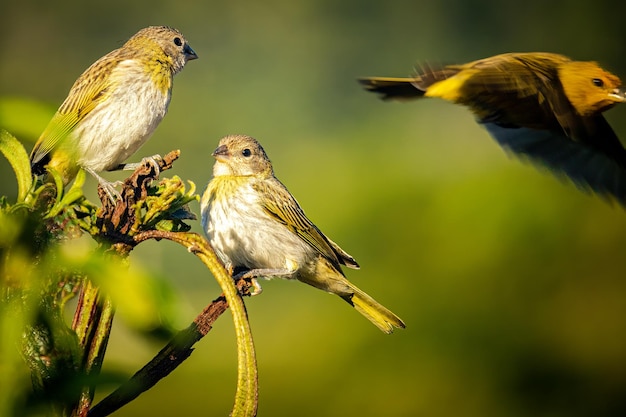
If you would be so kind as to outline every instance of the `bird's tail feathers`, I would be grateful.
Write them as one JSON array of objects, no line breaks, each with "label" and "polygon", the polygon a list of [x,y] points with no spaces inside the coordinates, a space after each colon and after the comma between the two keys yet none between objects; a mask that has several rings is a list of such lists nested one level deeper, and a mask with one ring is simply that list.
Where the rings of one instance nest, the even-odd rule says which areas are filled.
[{"label": "bird's tail feathers", "polygon": [[379,94],[383,100],[397,100],[401,101],[406,100],[417,99],[425,96],[428,89],[433,85],[454,76],[459,72],[458,68],[452,66],[448,67],[423,64],[416,68],[415,76],[408,78],[382,77],[367,77],[358,79],[359,83],[363,85],[366,90]]},{"label": "bird's tail feathers", "polygon": [[350,282],[350,288],[354,291],[352,295],[347,295],[341,296],[344,300],[350,304],[360,313],[375,325],[382,331],[387,334],[392,333],[394,328],[406,328],[405,323],[395,314],[375,300],[370,296],[352,284]]},{"label": "bird's tail feathers", "polygon": [[437,66],[428,64],[423,64],[416,68],[413,84],[415,88],[425,92],[432,85],[452,77],[458,73],[459,69],[452,67]]},{"label": "bird's tail feathers", "polygon": [[386,100],[408,100],[420,98],[424,95],[424,91],[419,89],[413,84],[416,80],[412,78],[371,77],[368,77],[357,80],[362,84],[366,90],[379,94],[381,99]]}]

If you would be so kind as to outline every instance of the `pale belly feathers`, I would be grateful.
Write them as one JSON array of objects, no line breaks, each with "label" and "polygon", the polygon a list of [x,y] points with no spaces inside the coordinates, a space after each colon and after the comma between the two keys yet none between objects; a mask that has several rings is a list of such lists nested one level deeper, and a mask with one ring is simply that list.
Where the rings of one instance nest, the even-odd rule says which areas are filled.
[{"label": "pale belly feathers", "polygon": [[[80,157],[78,161],[80,165],[96,171],[112,170],[132,155],[147,141],[165,115],[171,98],[171,88],[164,92],[157,88],[147,72],[135,62],[130,60],[121,63],[111,76],[118,77],[118,72],[123,72],[125,81],[118,85],[110,94],[105,102],[98,105],[77,127],[72,134],[75,138],[81,137],[78,143]],[[135,78],[129,75],[134,72]]]},{"label": "pale belly feathers", "polygon": [[313,252],[310,246],[286,227],[268,214],[259,203],[257,195],[249,184],[245,184],[240,187],[235,196],[224,199],[211,199],[207,207],[203,207],[203,223],[210,242],[223,262],[228,266],[250,269],[283,269],[294,271],[300,266],[310,261],[313,257]]}]

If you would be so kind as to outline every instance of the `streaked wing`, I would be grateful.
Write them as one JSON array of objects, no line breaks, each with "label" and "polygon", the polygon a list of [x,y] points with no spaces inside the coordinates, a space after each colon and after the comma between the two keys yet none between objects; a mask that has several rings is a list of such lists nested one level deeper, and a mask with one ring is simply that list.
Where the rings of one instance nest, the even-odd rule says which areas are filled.
[{"label": "streaked wing", "polygon": [[333,241],[327,237],[329,243],[335,252],[338,256],[341,263],[353,269],[359,269],[360,267],[356,261],[351,255],[346,252]]},{"label": "streaked wing", "polygon": [[[476,65],[475,68],[480,68],[480,76],[476,78],[476,82],[482,83],[487,94],[494,94],[493,99],[489,104],[495,108],[500,104],[498,100],[505,100],[500,94],[510,95],[510,100],[528,100],[530,108],[522,110],[521,108],[507,115],[514,120],[523,120],[527,117],[524,113],[532,113],[526,123],[532,123],[533,117],[540,121],[542,112],[545,116],[547,122],[551,119],[557,122],[553,128],[561,128],[567,137],[577,140],[585,140],[588,134],[581,120],[566,97],[558,78],[556,63],[567,61],[566,57],[550,54],[515,54],[502,56],[506,59],[499,59],[487,64],[487,60],[481,65]],[[534,107],[540,109],[541,113],[530,110]],[[489,120],[499,122],[501,120]]]},{"label": "streaked wing", "polygon": [[544,68],[522,60],[516,60],[506,61],[498,60],[485,67],[475,66],[477,76],[473,77],[470,81],[470,84],[475,84],[475,88],[483,89],[486,92],[494,94],[514,94],[519,98],[524,98],[537,95],[543,90],[542,86],[552,83],[556,79],[557,75],[553,66]]},{"label": "streaked wing", "polygon": [[[76,125],[88,115],[106,96],[106,92],[110,85],[110,78],[108,75],[113,67],[112,65],[105,65],[107,62],[98,62],[89,69],[76,81],[66,99],[51,120],[35,145],[31,154],[31,163],[34,164],[38,162],[54,149],[60,141],[72,131]],[[99,77],[84,77],[89,72],[99,63]]]},{"label": "streaked wing", "polygon": [[253,183],[255,190],[264,196],[263,204],[266,211],[284,225],[306,242],[319,253],[333,262],[338,268],[339,260],[336,253],[323,233],[308,219],[295,199],[288,191],[284,185],[276,178],[271,178],[266,180]]}]

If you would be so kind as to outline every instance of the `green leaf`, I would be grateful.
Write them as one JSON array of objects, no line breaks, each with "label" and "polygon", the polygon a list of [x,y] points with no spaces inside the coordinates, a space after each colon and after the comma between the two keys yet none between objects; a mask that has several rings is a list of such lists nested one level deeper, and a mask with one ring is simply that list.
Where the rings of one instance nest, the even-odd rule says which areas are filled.
[{"label": "green leaf", "polygon": [[18,187],[18,201],[24,201],[32,185],[32,176],[30,166],[30,161],[25,149],[21,143],[17,139],[4,129],[0,129],[0,151],[7,159],[14,171],[17,179]]},{"label": "green leaf", "polygon": [[[57,201],[44,218],[52,218],[59,214],[64,208],[69,206],[76,202],[83,197],[83,192],[82,188],[85,181],[86,175],[84,170],[79,170],[75,179],[71,187],[67,192],[63,194],[63,190],[64,188],[62,179],[59,173],[53,169],[48,168],[48,172],[53,176],[56,185],[57,193]],[[60,199],[59,196],[63,196]]]}]

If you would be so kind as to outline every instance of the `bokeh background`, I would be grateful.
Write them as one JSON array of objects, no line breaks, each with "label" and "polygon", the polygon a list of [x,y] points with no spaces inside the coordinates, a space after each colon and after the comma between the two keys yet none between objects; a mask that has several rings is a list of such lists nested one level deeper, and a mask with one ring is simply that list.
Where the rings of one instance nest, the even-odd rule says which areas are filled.
[{"label": "bokeh background", "polygon": [[[0,124],[16,99],[40,101],[43,116],[31,114],[32,131],[41,131],[79,74],[98,58],[118,46],[143,26],[162,23],[180,28],[200,57],[177,76],[169,115],[134,159],[179,148],[183,155],[169,174],[193,181],[201,191],[209,179],[213,162],[210,154],[223,134],[244,132],[261,140],[279,175],[318,226],[360,262],[361,271],[347,271],[347,277],[405,319],[408,328],[386,337],[338,298],[302,284],[277,280],[263,283],[264,293],[247,301],[257,349],[260,375],[260,416],[621,416],[626,415],[626,218],[625,209],[579,191],[575,187],[529,165],[508,157],[463,108],[435,100],[407,103],[385,103],[360,89],[355,78],[368,75],[405,76],[417,62],[459,63],[511,51],[552,51],[583,60],[594,60],[626,79],[626,3],[613,0],[577,1],[467,1],[278,0],[206,1],[112,1],[100,2],[23,0],[0,4]],[[115,416],[227,415],[233,402],[236,368],[235,342],[230,315],[224,315],[186,363]],[[133,264],[168,282],[176,290],[179,311],[173,319],[182,328],[221,291],[199,261],[170,242],[141,244],[131,256]],[[116,320],[104,369],[131,375],[160,349],[160,345]],[[5,160],[0,161],[0,194],[14,196],[14,180]],[[626,137],[626,105],[606,113],[619,136]],[[13,131],[30,151],[36,134]],[[95,182],[89,181],[85,192],[95,200]],[[124,178],[113,172],[108,179]]]}]

